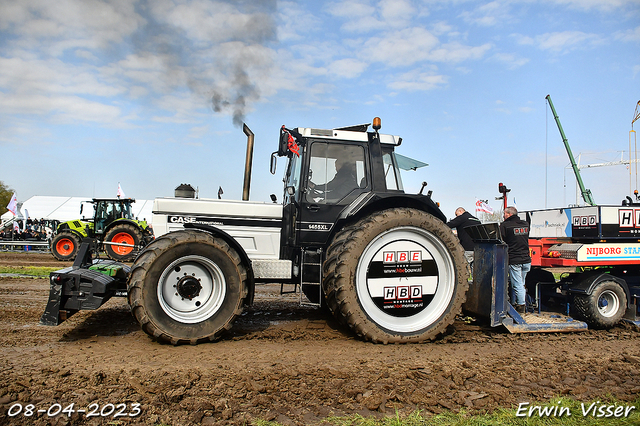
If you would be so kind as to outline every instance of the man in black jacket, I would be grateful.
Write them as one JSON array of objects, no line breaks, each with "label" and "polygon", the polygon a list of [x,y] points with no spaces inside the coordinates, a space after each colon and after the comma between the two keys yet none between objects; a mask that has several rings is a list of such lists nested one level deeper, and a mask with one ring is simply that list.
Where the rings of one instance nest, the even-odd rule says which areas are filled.
[{"label": "man in black jacket", "polygon": [[511,302],[519,313],[525,313],[525,284],[526,276],[531,268],[531,260],[528,241],[529,239],[529,223],[519,218],[515,207],[506,207],[504,211],[505,220],[500,225],[500,230],[502,239],[508,246],[509,275],[511,286]]},{"label": "man in black jacket", "polygon": [[456,219],[455,218],[446,223],[451,228],[455,228],[457,233],[458,238],[465,251],[465,257],[470,264],[473,260],[474,242],[468,233],[464,228],[468,226],[481,224],[480,221],[469,213],[464,208],[460,207],[455,210]]}]

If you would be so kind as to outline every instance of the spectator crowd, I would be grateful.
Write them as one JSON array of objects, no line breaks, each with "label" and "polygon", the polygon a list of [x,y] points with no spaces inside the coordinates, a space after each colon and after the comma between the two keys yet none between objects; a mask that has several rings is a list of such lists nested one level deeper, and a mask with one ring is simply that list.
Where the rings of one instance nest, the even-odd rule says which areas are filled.
[{"label": "spectator crowd", "polygon": [[0,240],[11,241],[46,241],[50,238],[53,231],[57,227],[58,221],[39,219],[41,220],[28,218],[25,225],[24,220],[19,220],[15,221],[0,232]]}]

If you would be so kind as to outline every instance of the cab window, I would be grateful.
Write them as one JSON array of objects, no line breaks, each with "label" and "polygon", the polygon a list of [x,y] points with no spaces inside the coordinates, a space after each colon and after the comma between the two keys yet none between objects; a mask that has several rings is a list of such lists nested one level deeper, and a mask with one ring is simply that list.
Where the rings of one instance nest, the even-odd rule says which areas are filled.
[{"label": "cab window", "polygon": [[316,142],[311,145],[311,152],[308,178],[306,184],[307,201],[318,203],[337,203],[353,193],[357,194],[368,185],[365,163],[365,152],[363,147],[358,145],[339,144],[333,144],[322,142]]},{"label": "cab window", "polygon": [[[284,177],[285,187],[293,187],[295,190],[296,197],[298,197],[300,185],[301,158],[297,155],[293,155],[290,159],[285,178]],[[285,194],[284,200],[286,201],[289,197]]]},{"label": "cab window", "polygon": [[383,160],[385,177],[387,190],[398,190],[402,191],[403,187],[399,169],[397,163],[394,152],[390,151],[383,154]]}]

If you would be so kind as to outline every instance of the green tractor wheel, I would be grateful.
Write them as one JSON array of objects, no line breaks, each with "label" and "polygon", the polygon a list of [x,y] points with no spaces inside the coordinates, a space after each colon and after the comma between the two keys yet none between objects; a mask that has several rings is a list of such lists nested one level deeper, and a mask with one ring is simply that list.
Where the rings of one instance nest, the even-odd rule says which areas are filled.
[{"label": "green tractor wheel", "polygon": [[79,249],[80,242],[78,237],[72,233],[68,232],[63,232],[56,235],[53,239],[51,245],[51,252],[55,258],[61,261],[66,261],[75,259],[76,256]]},{"label": "green tractor wheel", "polygon": [[[109,258],[118,261],[132,261],[138,253],[141,244],[143,240],[141,231],[135,226],[128,223],[124,223],[115,226],[107,232],[103,241],[104,248]],[[116,244],[127,244],[125,245],[118,245]],[[116,243],[114,244],[107,244],[109,243]]]}]

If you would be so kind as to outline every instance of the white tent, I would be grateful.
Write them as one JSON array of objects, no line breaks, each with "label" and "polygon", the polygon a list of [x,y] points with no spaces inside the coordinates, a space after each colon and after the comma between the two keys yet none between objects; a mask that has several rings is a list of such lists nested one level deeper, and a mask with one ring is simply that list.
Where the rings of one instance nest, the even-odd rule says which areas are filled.
[{"label": "white tent", "polygon": [[[28,217],[32,219],[47,219],[58,220],[62,222],[75,219],[79,219],[83,216],[87,218],[91,217],[93,213],[92,209],[86,207],[80,215],[80,206],[83,201],[90,201],[92,197],[71,197],[49,196],[33,196],[22,203],[18,203],[19,207],[16,219],[23,219],[28,213]],[[141,220],[146,220],[151,223],[152,217],[151,209],[152,211],[153,200],[137,200],[132,206],[133,215]],[[2,223],[13,218],[12,212],[7,212],[1,216]]]}]

